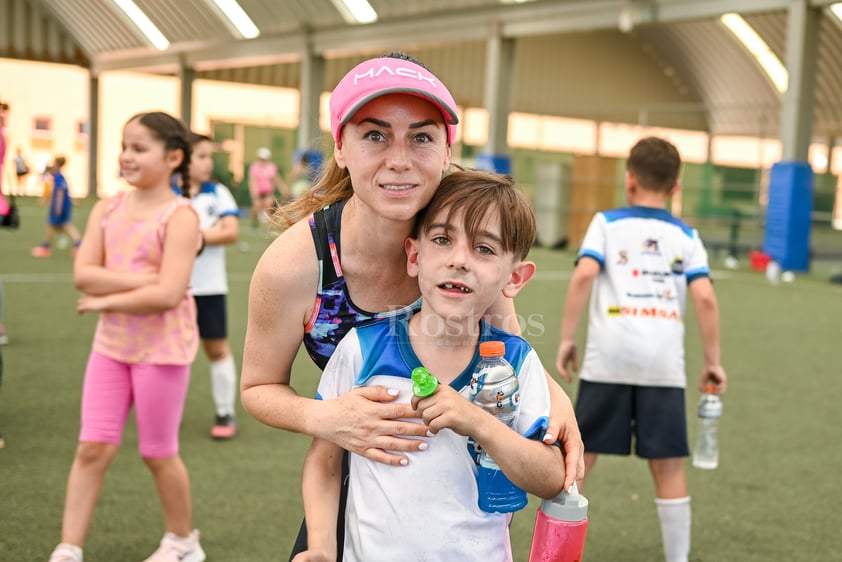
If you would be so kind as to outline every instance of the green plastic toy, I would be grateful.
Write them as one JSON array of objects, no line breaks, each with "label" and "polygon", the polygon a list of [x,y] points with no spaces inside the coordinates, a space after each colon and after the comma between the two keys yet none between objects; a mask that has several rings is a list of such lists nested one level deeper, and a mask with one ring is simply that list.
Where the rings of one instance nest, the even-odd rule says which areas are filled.
[{"label": "green plastic toy", "polygon": [[420,397],[427,397],[434,393],[437,387],[438,383],[437,379],[424,367],[418,367],[412,370],[411,377],[413,384],[413,395]]}]

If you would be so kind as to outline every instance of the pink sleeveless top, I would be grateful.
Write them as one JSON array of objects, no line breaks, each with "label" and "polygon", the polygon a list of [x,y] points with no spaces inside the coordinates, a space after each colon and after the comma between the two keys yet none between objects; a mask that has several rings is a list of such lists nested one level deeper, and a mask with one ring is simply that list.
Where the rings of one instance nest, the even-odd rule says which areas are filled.
[{"label": "pink sleeveless top", "polygon": [[[195,301],[188,291],[177,306],[164,312],[153,314],[101,313],[93,345],[94,351],[122,362],[177,365],[191,364],[194,359],[198,348]],[[153,217],[141,219],[130,217],[126,211],[126,192],[115,196],[110,202],[102,220],[105,254],[104,266],[112,271],[158,272],[161,266],[166,225],[173,212],[180,207],[192,208],[191,200],[180,197],[156,213]]]}]

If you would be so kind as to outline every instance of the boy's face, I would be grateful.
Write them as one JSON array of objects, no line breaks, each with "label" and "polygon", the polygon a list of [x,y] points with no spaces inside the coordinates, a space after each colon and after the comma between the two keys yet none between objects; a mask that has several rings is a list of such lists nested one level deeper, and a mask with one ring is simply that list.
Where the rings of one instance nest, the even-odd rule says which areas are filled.
[{"label": "boy's face", "polygon": [[534,263],[517,261],[512,253],[504,251],[501,241],[499,217],[497,212],[489,212],[472,241],[464,229],[462,213],[453,213],[450,223],[445,224],[447,209],[443,209],[441,213],[430,221],[429,226],[417,239],[408,239],[406,243],[408,258],[408,274],[417,277],[424,304],[432,312],[443,318],[472,318],[477,321],[501,294],[512,297],[528,279],[534,271]]}]

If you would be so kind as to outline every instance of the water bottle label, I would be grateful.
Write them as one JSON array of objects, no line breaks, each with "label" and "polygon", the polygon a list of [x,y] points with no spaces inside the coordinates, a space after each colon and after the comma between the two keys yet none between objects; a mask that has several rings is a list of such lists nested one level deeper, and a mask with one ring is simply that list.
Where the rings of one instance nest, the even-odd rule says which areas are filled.
[{"label": "water bottle label", "polygon": [[[483,460],[478,469],[478,485],[479,497],[478,504],[481,509],[488,513],[507,513],[517,511],[524,508],[528,501],[526,492],[513,484],[499,468],[492,468]],[[491,462],[496,467],[496,463]]]},{"label": "water bottle label", "polygon": [[497,364],[487,365],[482,365],[471,379],[470,389],[472,401],[496,417],[516,411],[520,401],[518,379],[509,363],[498,362]]}]

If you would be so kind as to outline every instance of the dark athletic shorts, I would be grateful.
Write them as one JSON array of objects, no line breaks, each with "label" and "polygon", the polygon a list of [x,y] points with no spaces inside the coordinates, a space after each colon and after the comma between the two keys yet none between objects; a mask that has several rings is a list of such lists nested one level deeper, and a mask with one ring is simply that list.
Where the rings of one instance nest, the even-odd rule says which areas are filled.
[{"label": "dark athletic shorts", "polygon": [[219,295],[214,295],[194,296],[197,310],[197,319],[199,334],[201,339],[227,339],[227,331],[226,295],[223,294]]},{"label": "dark athletic shorts", "polygon": [[643,386],[580,381],[575,410],[586,452],[603,454],[630,455],[632,436],[635,442],[635,454],[642,458],[650,459],[684,457],[689,456],[684,388]]}]

